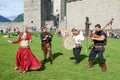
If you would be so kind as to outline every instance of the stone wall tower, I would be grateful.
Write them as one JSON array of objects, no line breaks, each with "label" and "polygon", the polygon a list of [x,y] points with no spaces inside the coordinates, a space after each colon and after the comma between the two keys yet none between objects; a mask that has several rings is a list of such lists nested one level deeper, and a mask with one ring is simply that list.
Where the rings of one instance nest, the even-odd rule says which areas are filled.
[{"label": "stone wall tower", "polygon": [[24,26],[26,26],[30,29],[33,27],[37,29],[38,31],[40,29],[41,25],[41,0],[24,0]]},{"label": "stone wall tower", "polygon": [[65,3],[66,5],[65,0],[52,0],[54,1],[53,4],[53,15],[56,16],[59,14],[59,26],[57,27],[61,28],[65,28],[66,24],[65,23],[64,16],[65,18]]},{"label": "stone wall tower", "polygon": [[46,21],[50,21],[51,19],[51,0],[41,0],[41,27],[44,27],[46,22]]}]

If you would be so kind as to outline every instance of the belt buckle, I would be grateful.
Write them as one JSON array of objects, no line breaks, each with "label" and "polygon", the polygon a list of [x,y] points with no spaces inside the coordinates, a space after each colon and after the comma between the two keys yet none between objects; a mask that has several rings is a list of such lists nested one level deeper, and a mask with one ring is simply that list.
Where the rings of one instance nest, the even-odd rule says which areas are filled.
[{"label": "belt buckle", "polygon": [[95,48],[104,48],[104,46],[95,46]]}]

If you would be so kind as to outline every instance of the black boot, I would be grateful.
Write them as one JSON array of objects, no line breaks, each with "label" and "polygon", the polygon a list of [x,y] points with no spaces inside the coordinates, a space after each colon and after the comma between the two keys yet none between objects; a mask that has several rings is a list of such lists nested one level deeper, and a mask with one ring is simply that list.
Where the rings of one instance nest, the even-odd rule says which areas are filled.
[{"label": "black boot", "polygon": [[50,58],[50,63],[53,64],[53,60],[51,59]]},{"label": "black boot", "polygon": [[47,59],[45,58],[43,59],[44,63]]}]

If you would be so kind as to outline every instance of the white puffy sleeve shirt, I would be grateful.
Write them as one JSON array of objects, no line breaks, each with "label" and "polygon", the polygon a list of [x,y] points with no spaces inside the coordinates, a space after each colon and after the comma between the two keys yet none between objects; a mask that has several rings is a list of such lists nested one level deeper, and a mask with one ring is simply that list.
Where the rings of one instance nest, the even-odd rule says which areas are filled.
[{"label": "white puffy sleeve shirt", "polygon": [[81,44],[84,39],[85,39],[83,35],[83,33],[84,32],[80,31],[80,34],[76,36],[74,36],[74,37],[76,44]]}]

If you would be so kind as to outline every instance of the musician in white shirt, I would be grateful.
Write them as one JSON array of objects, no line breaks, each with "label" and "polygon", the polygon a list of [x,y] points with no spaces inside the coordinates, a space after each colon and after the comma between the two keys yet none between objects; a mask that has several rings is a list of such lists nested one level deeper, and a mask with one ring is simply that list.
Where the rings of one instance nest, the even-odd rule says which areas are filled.
[{"label": "musician in white shirt", "polygon": [[73,38],[75,39],[75,47],[73,49],[73,53],[75,57],[75,61],[76,59],[75,64],[81,63],[80,62],[80,53],[82,48],[81,44],[84,39],[83,32],[78,30],[74,28],[71,30],[73,34]]}]

